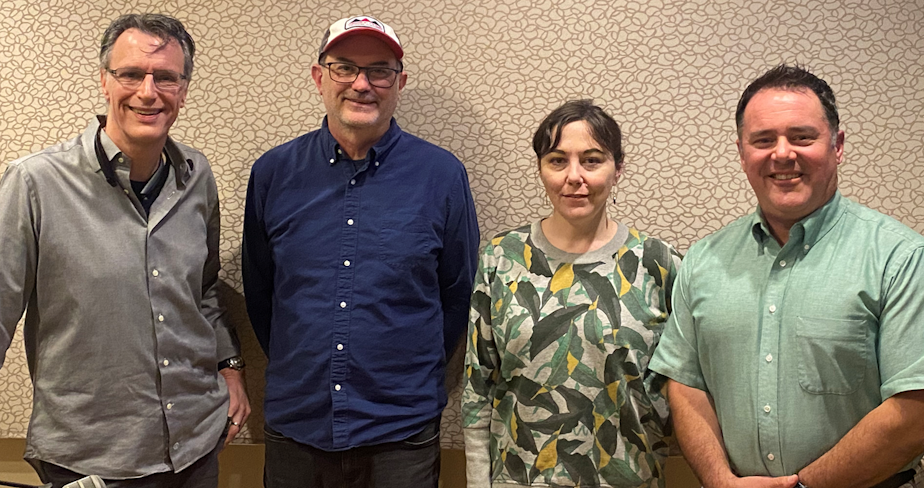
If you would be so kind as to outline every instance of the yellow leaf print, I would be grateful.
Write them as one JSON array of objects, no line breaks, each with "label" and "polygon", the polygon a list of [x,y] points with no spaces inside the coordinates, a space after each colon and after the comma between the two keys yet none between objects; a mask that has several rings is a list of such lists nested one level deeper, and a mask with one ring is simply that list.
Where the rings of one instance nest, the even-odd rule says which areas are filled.
[{"label": "yellow leaf print", "polygon": [[503,239],[503,237],[495,237],[491,242],[492,245],[495,246],[499,245]]},{"label": "yellow leaf print", "polygon": [[635,432],[639,437],[642,441],[646,448],[646,451],[650,452],[650,446],[648,442],[646,433],[642,432]]},{"label": "yellow leaf print", "polygon": [[515,294],[518,288],[518,282],[516,281],[514,281],[510,283],[509,288],[511,292],[511,293]]},{"label": "yellow leaf print", "polygon": [[531,246],[524,244],[524,249],[523,256],[524,260],[527,270],[531,268],[531,259],[532,253]]},{"label": "yellow leaf print", "polygon": [[658,262],[658,267],[661,277],[661,281],[662,283],[666,283],[668,274],[668,270],[664,268]]},{"label": "yellow leaf print", "polygon": [[573,268],[571,262],[563,265],[557,270],[552,278],[550,285],[550,289],[553,294],[561,290],[569,287],[573,284],[574,278]]},{"label": "yellow leaf print", "polygon": [[598,467],[601,468],[605,467],[611,461],[611,457],[605,450],[598,440],[595,440],[600,453],[600,463]]},{"label": "yellow leaf print", "polygon": [[503,305],[503,299],[498,299],[495,304],[495,307],[496,311],[500,311]]},{"label": "yellow leaf print", "polygon": [[579,363],[579,360],[574,357],[569,350],[567,354],[567,367],[569,375],[571,375]]},{"label": "yellow leaf print", "polygon": [[497,398],[495,398],[493,402],[493,408],[495,408],[496,409],[499,404],[500,404],[501,400]]},{"label": "yellow leaf print", "polygon": [[616,381],[607,385],[607,390],[609,398],[612,400],[613,404],[618,407],[620,406],[617,402],[617,392],[620,385],[620,381]]},{"label": "yellow leaf print", "polygon": [[596,310],[597,308],[599,297],[598,298],[594,300],[592,304],[589,306],[588,310]]},{"label": "yellow leaf print", "polygon": [[547,469],[555,467],[557,464],[557,440],[561,429],[560,429],[554,433],[554,438],[543,447],[537,457],[534,465],[537,470],[541,472]]},{"label": "yellow leaf print", "polygon": [[[533,399],[534,399],[539,396],[539,395],[547,392],[550,391],[549,389],[544,386],[543,386],[539,388],[532,398]],[[551,388],[554,389],[554,388],[555,387]]]},{"label": "yellow leaf print", "polygon": [[596,412],[593,412],[594,420],[595,431],[599,429],[602,424],[606,421],[606,418],[600,414]]},{"label": "yellow leaf print", "polygon": [[640,242],[641,238],[640,234],[638,230],[633,228],[630,228],[629,231],[630,234],[638,240],[639,240]]},{"label": "yellow leaf print", "polygon": [[517,430],[517,419],[515,414],[511,414],[510,425],[510,429],[511,435],[514,441],[515,442],[516,442],[518,437]]},{"label": "yellow leaf print", "polygon": [[632,286],[625,277],[620,267],[617,265],[616,269],[619,276],[621,284],[620,285],[619,296],[621,297],[628,293]]}]

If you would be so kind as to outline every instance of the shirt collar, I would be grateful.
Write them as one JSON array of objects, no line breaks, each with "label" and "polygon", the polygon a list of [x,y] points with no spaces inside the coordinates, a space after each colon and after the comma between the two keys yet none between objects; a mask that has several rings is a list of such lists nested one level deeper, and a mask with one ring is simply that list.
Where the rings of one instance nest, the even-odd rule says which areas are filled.
[{"label": "shirt collar", "polygon": [[[178,184],[185,184],[194,168],[192,160],[186,159],[182,152],[173,140],[168,136],[163,151],[166,162],[173,167],[176,173]],[[113,165],[114,168],[130,171],[130,159],[126,157],[103,129],[100,133],[100,139],[105,155]],[[97,115],[97,124],[91,124],[92,133],[94,134],[99,125],[105,125],[106,115]],[[166,165],[162,165],[158,168],[157,172],[165,169]],[[101,169],[97,166],[98,171]]]},{"label": "shirt collar", "polygon": [[[389,129],[386,132],[373,146],[369,155],[367,155],[369,160],[383,161],[389,151],[398,140],[402,132],[394,117],[390,121]],[[321,130],[324,135],[323,140],[323,146],[328,157],[328,162],[332,165],[341,160],[350,160],[345,154],[338,154],[339,144],[329,130],[328,122],[328,118],[326,115],[322,122]]]},{"label": "shirt collar", "polygon": [[[792,226],[788,242],[795,242],[804,246],[807,252],[830,231],[841,215],[843,197],[837,189],[832,198],[821,207],[799,221]],[[769,228],[759,207],[751,216],[751,225],[752,235],[757,241],[762,243],[767,239],[772,238]]]}]

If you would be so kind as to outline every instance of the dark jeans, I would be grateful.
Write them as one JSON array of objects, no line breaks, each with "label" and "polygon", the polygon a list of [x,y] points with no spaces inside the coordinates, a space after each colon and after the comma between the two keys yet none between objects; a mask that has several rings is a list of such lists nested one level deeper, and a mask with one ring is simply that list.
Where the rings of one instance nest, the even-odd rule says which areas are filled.
[{"label": "dark jeans", "polygon": [[[214,450],[185,469],[177,473],[170,472],[154,474],[139,478],[124,480],[103,479],[106,488],[217,488],[219,471],[218,455],[224,440],[224,435]],[[60,488],[69,483],[85,477],[86,475],[76,473],[59,466],[39,460],[28,460],[38,475],[43,483],[52,483],[53,488]]]},{"label": "dark jeans", "polygon": [[264,486],[268,488],[438,488],[440,466],[439,422],[438,418],[421,432],[403,441],[351,449],[346,451],[332,452],[323,451],[297,442],[281,435],[265,425],[265,455]]}]

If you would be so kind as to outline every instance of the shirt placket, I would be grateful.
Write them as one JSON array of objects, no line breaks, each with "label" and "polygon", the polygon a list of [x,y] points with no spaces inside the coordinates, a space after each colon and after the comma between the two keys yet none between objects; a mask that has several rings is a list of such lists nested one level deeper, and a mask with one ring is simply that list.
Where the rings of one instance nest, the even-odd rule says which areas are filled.
[{"label": "shirt placket", "polygon": [[333,446],[337,449],[349,446],[349,399],[347,394],[348,358],[353,290],[355,275],[359,225],[363,216],[359,215],[360,209],[361,185],[357,184],[368,166],[368,161],[356,171],[348,160],[342,160],[342,151],[338,148],[332,163],[342,165],[344,175],[349,178],[345,186],[342,222],[342,239],[337,268],[335,303],[336,312],[333,331],[330,387],[332,400]]},{"label": "shirt placket", "polygon": [[782,335],[783,303],[786,285],[789,279],[792,263],[786,257],[786,253],[780,250],[775,242],[764,242],[764,252],[770,255],[775,254],[770,269],[759,315],[761,320],[759,356],[758,361],[757,416],[759,446],[764,463],[769,473],[775,476],[784,476],[781,452],[781,435],[779,413],[780,398],[779,393],[780,352]]}]

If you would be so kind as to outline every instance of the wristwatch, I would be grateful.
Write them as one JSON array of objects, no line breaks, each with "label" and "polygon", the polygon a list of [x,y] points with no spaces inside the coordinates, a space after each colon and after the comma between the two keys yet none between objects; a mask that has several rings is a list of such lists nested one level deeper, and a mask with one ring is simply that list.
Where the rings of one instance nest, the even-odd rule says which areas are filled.
[{"label": "wristwatch", "polygon": [[800,481],[798,481],[794,488],[808,488]]},{"label": "wristwatch", "polygon": [[218,370],[229,368],[239,371],[243,369],[245,365],[243,358],[240,356],[234,356],[218,363]]}]

